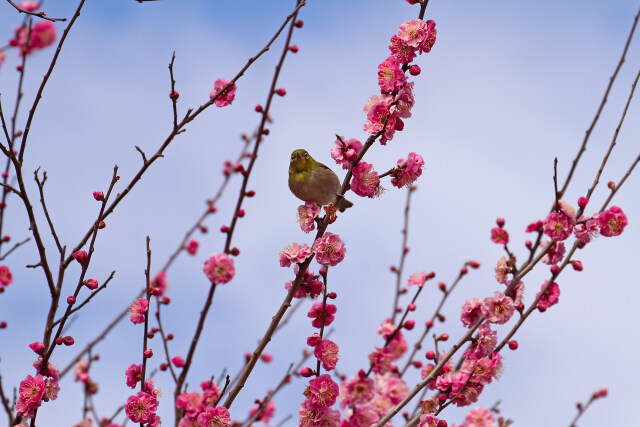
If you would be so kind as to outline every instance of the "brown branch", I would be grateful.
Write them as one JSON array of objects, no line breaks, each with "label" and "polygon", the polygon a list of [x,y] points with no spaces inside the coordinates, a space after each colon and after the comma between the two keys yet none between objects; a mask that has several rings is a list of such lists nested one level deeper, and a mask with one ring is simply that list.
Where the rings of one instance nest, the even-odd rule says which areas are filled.
[{"label": "brown branch", "polygon": [[174,95],[176,94],[175,89],[175,81],[173,73],[173,67],[175,59],[175,52],[174,50],[171,61],[168,68],[169,68],[171,84],[171,89],[170,98],[172,102],[173,116],[173,126],[174,130],[177,129],[177,100],[178,98]]},{"label": "brown branch", "polygon": [[41,182],[38,177],[39,167],[34,173],[34,177],[38,187],[40,196],[40,201],[51,232],[54,238],[56,245],[58,249],[59,253],[63,254],[63,249],[61,245],[53,224],[51,219],[45,202],[44,195],[44,186],[47,179],[46,171],[43,171],[43,178]]},{"label": "brown branch", "polygon": [[[120,202],[132,189],[152,163],[159,158],[175,136],[182,132],[184,127],[193,120],[208,107],[212,105],[219,96],[221,96],[230,85],[235,83],[254,62],[261,56],[268,51],[287,24],[302,6],[306,4],[304,0],[302,0],[295,9],[293,13],[288,16],[269,42],[253,57],[250,58],[245,65],[231,81],[217,92],[210,100],[195,110],[189,109],[186,115],[178,125],[178,127],[172,131],[155,154],[144,164],[128,185],[114,200],[105,212],[104,218],[109,216]],[[90,237],[92,230],[88,230],[76,247],[73,252],[82,247]],[[69,257],[65,260],[65,266],[72,262],[73,258]]]},{"label": "brown branch", "polygon": [[586,146],[592,131],[594,128],[607,101],[609,93],[620,69],[625,61],[625,57],[627,52],[637,24],[640,16],[640,10],[636,15],[633,22],[631,30],[628,37],[620,59],[616,68],[610,80],[602,100],[594,118],[590,126],[586,132],[585,137],[578,153],[574,159],[570,170],[564,184],[563,185],[561,191],[564,194],[567,188],[579,161],[582,155],[586,150]]},{"label": "brown branch", "polygon": [[399,265],[395,271],[396,277],[396,288],[392,314],[391,318],[393,323],[395,323],[399,301],[401,284],[402,274],[405,260],[408,252],[407,248],[410,202],[412,193],[416,187],[412,186],[408,187],[404,213],[404,225],[402,231],[403,236],[401,249],[401,253]]},{"label": "brown branch", "polygon": [[0,257],[0,261],[4,260],[6,257],[19,247],[24,244],[30,241],[32,239],[28,238],[24,240],[15,244],[9,251]]},{"label": "brown branch", "polygon": [[15,4],[12,0],[7,0],[19,13],[23,13],[53,22],[60,21],[65,21],[68,19],[64,18],[51,18],[47,16],[46,16],[45,12],[31,12],[21,8]]},{"label": "brown branch", "polygon": [[631,165],[630,167],[618,184],[611,191],[607,199],[599,211],[602,212],[607,208],[613,197],[631,174],[633,170],[640,160],[640,154]]},{"label": "brown branch", "polygon": [[145,392],[145,381],[147,357],[146,357],[145,353],[147,349],[148,337],[148,332],[149,314],[151,306],[150,302],[151,290],[150,276],[151,260],[150,239],[148,235],[146,237],[147,266],[145,270],[146,288],[146,292],[147,308],[144,314],[144,320],[143,341],[142,358],[141,381],[141,391]]},{"label": "brown branch", "polygon": [[3,407],[5,410],[9,419],[9,424],[7,425],[11,426],[13,422],[13,411],[11,407],[9,405],[9,400],[5,395],[2,384],[2,376],[0,373],[0,398],[2,402]]},{"label": "brown branch", "polygon": [[53,71],[62,48],[62,46],[72,26],[80,15],[80,12],[84,4],[85,0],[81,0],[70,22],[64,30],[61,38],[57,46],[55,53],[48,69],[42,80],[32,107],[31,107],[23,135],[18,157],[20,164],[22,164],[25,147],[33,118],[46,84]]},{"label": "brown branch", "polygon": [[158,325],[158,329],[160,333],[167,362],[168,368],[174,381],[174,383],[177,382],[177,377],[173,368],[168,347],[168,341],[163,328],[161,320],[161,306],[160,299],[156,296],[157,309],[155,315]]}]

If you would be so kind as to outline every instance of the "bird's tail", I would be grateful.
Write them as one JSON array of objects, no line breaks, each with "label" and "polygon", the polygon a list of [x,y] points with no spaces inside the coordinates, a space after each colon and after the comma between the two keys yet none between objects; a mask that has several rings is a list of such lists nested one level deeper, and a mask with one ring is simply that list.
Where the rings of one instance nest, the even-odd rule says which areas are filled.
[{"label": "bird's tail", "polygon": [[347,208],[353,207],[353,203],[344,198],[344,196],[338,195],[336,195],[337,201],[336,207],[338,208],[340,212],[344,212]]}]

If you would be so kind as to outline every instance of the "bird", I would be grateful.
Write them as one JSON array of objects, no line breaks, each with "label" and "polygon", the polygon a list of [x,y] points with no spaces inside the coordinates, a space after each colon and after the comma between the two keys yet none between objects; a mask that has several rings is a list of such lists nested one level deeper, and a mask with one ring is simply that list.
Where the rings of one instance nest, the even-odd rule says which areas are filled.
[{"label": "bird", "polygon": [[303,149],[297,149],[292,152],[289,169],[289,187],[292,193],[298,198],[305,202],[313,202],[319,205],[327,205],[334,202],[337,198],[337,207],[342,213],[354,204],[338,194],[342,186],[341,185],[338,177],[331,169],[311,157],[307,151]]}]

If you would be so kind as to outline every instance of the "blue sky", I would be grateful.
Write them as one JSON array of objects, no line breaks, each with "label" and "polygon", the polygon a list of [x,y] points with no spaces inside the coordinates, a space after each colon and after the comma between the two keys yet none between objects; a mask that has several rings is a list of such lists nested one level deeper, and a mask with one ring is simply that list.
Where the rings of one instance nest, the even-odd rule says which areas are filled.
[{"label": "blue sky", "polygon": [[[450,283],[465,260],[478,259],[483,268],[470,274],[450,298],[445,309],[446,322],[436,330],[460,337],[459,308],[466,299],[489,296],[501,287],[493,278],[493,267],[503,251],[488,239],[496,217],[505,217],[514,250],[524,258],[525,226],[546,214],[553,198],[553,158],[558,156],[560,179],[564,179],[618,60],[638,6],[635,2],[449,2],[431,0],[426,15],[437,22],[438,38],[433,51],[417,60],[423,71],[415,80],[416,106],[404,129],[386,147],[374,146],[366,160],[383,172],[414,150],[427,162],[412,204],[406,277],[417,271],[436,271],[437,279]],[[99,209],[90,193],[107,187],[114,164],[120,167],[120,191],[141,166],[135,145],[152,154],[171,129],[168,65],[173,51],[180,112],[203,103],[217,78],[230,78],[260,49],[290,11],[294,2],[162,1],[139,4],[134,1],[88,2],[64,47],[33,124],[25,161],[26,175],[40,166],[49,173],[45,197],[62,240],[70,246],[77,244]],[[279,83],[289,94],[274,101],[271,125],[249,184],[257,196],[245,202],[246,217],[241,220],[233,243],[241,249],[235,280],[218,290],[189,379],[190,389],[225,368],[235,374],[284,297],[283,284],[293,273],[278,266],[277,253],[292,242],[312,242],[295,224],[297,201],[287,189],[285,170],[291,150],[302,147],[338,172],[329,155],[335,133],[364,140],[362,105],[377,91],[376,66],[386,58],[388,41],[402,22],[417,17],[417,9],[403,1],[310,1],[300,14],[306,25],[293,35],[300,52],[287,58]],[[579,426],[630,425],[636,414],[629,403],[638,398],[636,360],[637,263],[640,209],[637,172],[613,200],[630,217],[627,231],[616,239],[599,238],[580,253],[584,272],[566,271],[560,278],[561,302],[543,314],[535,313],[516,336],[521,349],[505,353],[503,378],[486,388],[478,404],[491,407],[498,399],[503,414],[521,426],[568,425],[575,414],[575,402],[606,385],[611,395],[591,408]],[[281,44],[281,40],[241,78],[233,106],[205,111],[168,148],[109,219],[97,242],[90,274],[101,282],[115,269],[115,280],[70,329],[78,347],[56,349],[54,361],[63,367],[81,346],[128,304],[144,283],[145,236],[151,236],[152,270],[164,263],[220,185],[223,160],[235,158],[241,146],[239,134],[251,132],[260,120],[252,106],[264,102]],[[394,278],[387,268],[399,258],[405,193],[388,185],[389,191],[373,201],[350,195],[355,204],[330,230],[341,235],[348,248],[346,261],[330,272],[330,287],[339,294],[333,340],[342,348],[338,370],[350,376],[367,364],[366,355],[381,342],[374,331],[391,310]],[[21,248],[5,261],[14,273],[14,282],[0,298],[0,320],[7,320],[10,328],[0,331],[0,370],[6,390],[32,372],[29,343],[41,338],[48,296],[41,271],[23,268],[37,259],[34,246]],[[172,303],[165,312],[165,327],[176,335],[171,352],[185,355],[208,284],[201,271],[204,260],[224,245],[219,226],[229,223],[240,181],[235,177],[226,192],[195,257],[181,256],[169,272]],[[111,414],[129,393],[124,383],[124,369],[139,360],[141,328],[123,322],[98,350],[102,358],[92,373],[101,390],[94,400],[100,414]],[[640,62],[637,35],[565,200],[573,203],[586,192],[607,149]],[[305,315],[309,302],[266,349],[275,356],[271,365],[259,364],[230,412],[242,420],[254,401],[277,383],[290,363],[296,361],[312,329]],[[638,105],[634,100],[601,182],[618,181],[640,151]],[[80,420],[81,387],[66,377],[58,402],[45,405],[37,416],[43,425],[71,425]],[[28,64],[22,122],[53,51],[38,52]],[[15,51],[0,69],[0,91],[4,108],[12,107],[17,79]],[[302,399],[303,381],[296,380],[278,396],[276,420],[295,413]],[[29,236],[22,205],[10,198],[5,221],[13,242]],[[414,318],[419,326],[406,337],[415,339],[440,298],[435,286],[424,291]],[[7,40],[21,18],[8,3],[0,3],[0,28]],[[157,375],[164,392],[159,414],[171,421],[172,385],[167,375]],[[541,267],[525,280],[527,301],[531,301],[548,272]],[[71,16],[75,6],[66,1],[46,1],[49,16]],[[462,423],[466,409],[445,411],[448,423]],[[63,292],[70,292],[80,268],[71,266]],[[608,194],[603,185],[595,193],[590,207],[600,206]],[[160,342],[153,342],[155,364],[161,360]],[[56,249],[46,232],[50,258]],[[36,187],[29,182],[34,205]]]}]

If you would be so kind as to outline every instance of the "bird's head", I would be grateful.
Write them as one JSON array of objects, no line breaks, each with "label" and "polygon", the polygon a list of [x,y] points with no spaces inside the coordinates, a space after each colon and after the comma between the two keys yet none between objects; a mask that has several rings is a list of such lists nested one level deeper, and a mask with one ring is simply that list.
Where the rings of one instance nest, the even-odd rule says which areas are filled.
[{"label": "bird's head", "polygon": [[302,149],[298,149],[293,151],[291,155],[290,166],[290,170],[292,169],[296,172],[301,172],[313,170],[317,167],[317,162],[310,156],[306,150]]}]

